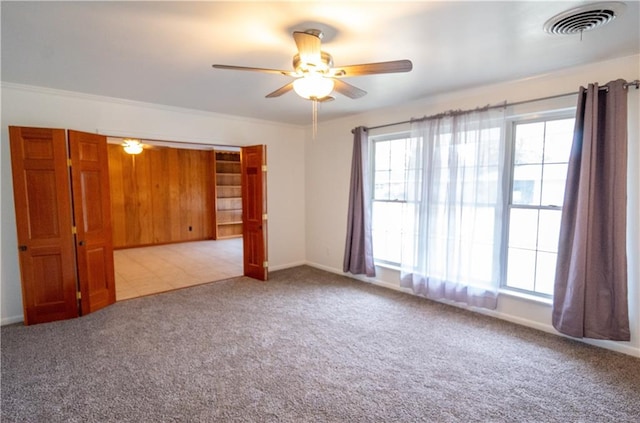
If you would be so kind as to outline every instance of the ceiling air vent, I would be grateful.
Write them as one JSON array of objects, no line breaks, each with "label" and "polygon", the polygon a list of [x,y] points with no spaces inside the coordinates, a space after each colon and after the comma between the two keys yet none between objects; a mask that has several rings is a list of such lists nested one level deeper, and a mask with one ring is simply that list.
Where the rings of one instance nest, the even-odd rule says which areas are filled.
[{"label": "ceiling air vent", "polygon": [[561,13],[556,15],[547,21],[544,25],[544,29],[547,33],[563,35],[581,34],[585,31],[591,30],[602,26],[610,22],[622,13],[626,6],[621,2],[603,2],[587,4]]}]

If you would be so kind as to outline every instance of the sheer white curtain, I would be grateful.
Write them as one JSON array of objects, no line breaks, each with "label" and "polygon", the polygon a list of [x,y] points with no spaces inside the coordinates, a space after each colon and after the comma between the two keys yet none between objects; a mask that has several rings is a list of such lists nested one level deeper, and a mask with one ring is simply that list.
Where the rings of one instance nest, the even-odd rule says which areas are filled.
[{"label": "sheer white curtain", "polygon": [[503,217],[503,196],[507,187],[503,187],[504,149],[504,109],[486,109],[463,113],[452,113],[435,118],[412,123],[413,152],[408,176],[410,197],[405,207],[401,267],[402,286],[412,288],[415,293],[434,299],[445,299],[491,309],[496,309],[501,267],[500,263]]}]

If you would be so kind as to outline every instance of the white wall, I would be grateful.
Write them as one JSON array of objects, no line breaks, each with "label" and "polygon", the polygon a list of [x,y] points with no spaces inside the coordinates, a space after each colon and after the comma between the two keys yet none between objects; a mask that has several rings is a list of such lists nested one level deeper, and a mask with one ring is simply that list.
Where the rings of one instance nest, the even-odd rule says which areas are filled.
[{"label": "white wall", "polygon": [[[344,251],[352,143],[351,129],[361,125],[370,127],[441,112],[452,109],[467,109],[506,101],[510,103],[577,91],[579,86],[594,82],[604,83],[619,78],[630,80],[640,79],[640,56],[633,56],[522,80],[509,82],[437,95],[396,108],[378,111],[322,123],[321,111],[317,138],[312,140],[307,132],[306,179],[307,260],[309,264],[326,270],[342,273],[342,260]],[[640,357],[640,181],[639,170],[640,164],[639,107],[640,91],[632,88],[628,94],[629,108],[628,259],[629,263],[629,301],[632,337],[630,342],[588,341],[588,342]],[[537,302],[501,295],[496,311],[488,314],[557,334],[551,325],[551,307]],[[399,274],[395,271],[378,268],[377,277],[370,281],[399,290]],[[398,131],[395,127],[377,130],[373,134]],[[423,82],[429,84],[428,75]],[[357,101],[367,101],[365,97]]]},{"label": "white wall", "polygon": [[2,324],[21,321],[23,313],[13,198],[8,126],[28,126],[70,129],[114,135],[187,142],[197,142],[238,146],[267,144],[268,237],[269,268],[273,270],[304,263],[305,257],[304,128],[203,112],[45,89],[2,83],[1,147],[0,151],[1,183],[0,315]]}]

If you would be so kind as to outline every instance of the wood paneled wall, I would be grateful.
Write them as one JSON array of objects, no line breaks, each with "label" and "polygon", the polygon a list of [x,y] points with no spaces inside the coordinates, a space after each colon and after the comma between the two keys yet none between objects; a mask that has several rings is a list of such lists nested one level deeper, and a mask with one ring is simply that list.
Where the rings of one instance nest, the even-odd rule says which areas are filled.
[{"label": "wood paneled wall", "polygon": [[213,171],[213,152],[163,147],[146,149],[139,155],[130,155],[124,152],[120,145],[110,144],[108,148],[109,152],[109,169],[112,210],[113,242],[114,248],[118,248],[207,239],[213,238],[213,223],[214,209],[212,192],[215,181]]}]

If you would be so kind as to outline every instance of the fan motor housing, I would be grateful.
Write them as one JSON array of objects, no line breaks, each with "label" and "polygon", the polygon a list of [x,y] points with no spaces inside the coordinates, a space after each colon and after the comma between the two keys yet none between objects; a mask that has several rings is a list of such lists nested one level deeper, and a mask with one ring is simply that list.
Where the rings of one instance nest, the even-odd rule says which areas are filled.
[{"label": "fan motor housing", "polygon": [[321,64],[319,65],[312,63],[306,63],[301,60],[300,54],[296,54],[293,58],[293,67],[297,73],[304,74],[304,73],[313,72],[327,73],[331,69],[333,65],[333,61],[332,56],[328,53],[321,51]]}]

